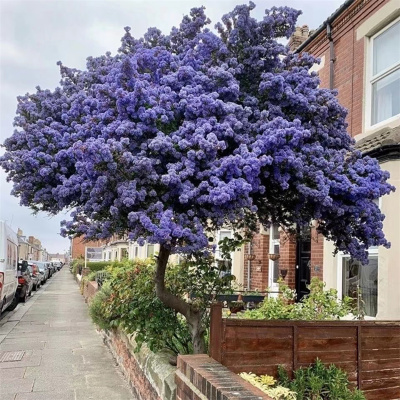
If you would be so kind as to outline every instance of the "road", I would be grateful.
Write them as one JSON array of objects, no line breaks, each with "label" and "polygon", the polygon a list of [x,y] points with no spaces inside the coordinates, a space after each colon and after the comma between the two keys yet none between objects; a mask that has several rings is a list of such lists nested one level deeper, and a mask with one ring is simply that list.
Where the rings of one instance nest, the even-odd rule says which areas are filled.
[{"label": "road", "polygon": [[[70,272],[65,268],[59,272],[25,304],[20,304],[15,310],[4,315],[0,321],[0,400],[86,400],[90,399],[103,400],[131,400],[135,399],[123,378],[109,350],[103,343],[88,315],[88,309]],[[7,361],[1,360],[8,356]],[[9,360],[15,358],[14,362]]]}]

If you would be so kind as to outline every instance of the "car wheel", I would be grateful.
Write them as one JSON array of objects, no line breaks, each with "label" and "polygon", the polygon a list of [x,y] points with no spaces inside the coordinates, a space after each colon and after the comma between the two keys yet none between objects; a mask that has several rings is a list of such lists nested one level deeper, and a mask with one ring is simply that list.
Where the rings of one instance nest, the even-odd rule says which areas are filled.
[{"label": "car wheel", "polygon": [[17,307],[18,303],[18,299],[15,295],[14,298],[12,302],[8,307],[6,310],[8,311],[12,311]]},{"label": "car wheel", "polygon": [[32,289],[31,289],[28,294],[29,298],[32,294]]},{"label": "car wheel", "polygon": [[28,295],[28,293],[27,289],[26,289],[23,297],[20,298],[21,302],[25,303],[27,301],[29,293]]},{"label": "car wheel", "polygon": [[33,291],[37,291],[38,287],[37,283],[36,285],[35,283],[32,288]]}]

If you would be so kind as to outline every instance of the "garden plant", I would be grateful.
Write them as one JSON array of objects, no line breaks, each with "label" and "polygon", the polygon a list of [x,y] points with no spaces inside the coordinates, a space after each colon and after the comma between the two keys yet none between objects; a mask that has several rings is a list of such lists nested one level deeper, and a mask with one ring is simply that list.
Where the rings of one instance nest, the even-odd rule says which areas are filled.
[{"label": "garden plant", "polygon": [[296,303],[293,301],[296,297],[296,292],[281,282],[280,287],[281,294],[277,297],[265,297],[264,301],[255,309],[247,311],[239,315],[241,318],[250,319],[258,319],[273,320],[277,319],[286,320],[333,320],[342,318],[352,314],[356,318],[362,318],[363,312],[357,308],[357,302],[352,298],[346,296],[341,299],[338,296],[337,290],[333,289],[325,290],[325,283],[315,276],[308,287],[310,293],[303,297],[301,301]]},{"label": "garden plant", "polygon": [[19,97],[14,133],[4,142],[5,152],[0,159],[0,164],[13,184],[13,193],[23,205],[52,214],[69,209],[71,218],[63,223],[62,235],[100,239],[126,234],[141,245],[145,242],[160,244],[154,279],[156,292],[161,302],[182,315],[189,323],[194,353],[205,351],[203,315],[198,306],[175,294],[165,282],[170,254],[191,255],[210,251],[208,237],[223,225],[238,229],[246,228],[249,237],[259,221],[267,227],[273,222],[289,232],[317,220],[317,231],[335,244],[337,249],[367,263],[367,248],[377,245],[389,246],[382,230],[383,216],[374,201],[395,189],[387,182],[389,174],[381,170],[377,160],[363,156],[353,148],[353,141],[346,131],[346,111],[338,102],[334,91],[320,88],[318,75],[309,69],[319,61],[307,54],[292,54],[282,40],[293,33],[300,12],[287,7],[268,9],[260,21],[251,16],[255,5],[251,2],[223,16],[212,31],[204,8],[194,8],[168,35],[151,27],[141,39],[134,38],[127,26],[118,54],[87,58],[86,70],[69,68],[60,62],[61,85],[53,90],[37,88],[36,92]]},{"label": "garden plant", "polygon": [[241,377],[255,386],[270,396],[273,400],[365,400],[365,397],[361,390],[352,389],[346,372],[342,370],[334,365],[326,366],[318,358],[315,363],[308,367],[303,367],[294,371],[293,379],[290,378],[286,370],[281,366],[278,367],[278,380],[268,375],[256,375],[252,373],[239,373]]}]

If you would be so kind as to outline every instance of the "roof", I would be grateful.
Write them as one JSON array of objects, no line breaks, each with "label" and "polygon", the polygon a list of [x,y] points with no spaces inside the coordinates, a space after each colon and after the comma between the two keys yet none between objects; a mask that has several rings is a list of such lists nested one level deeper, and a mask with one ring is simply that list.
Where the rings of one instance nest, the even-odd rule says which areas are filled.
[{"label": "roof", "polygon": [[387,150],[396,150],[396,153],[398,153],[400,149],[400,126],[393,128],[384,128],[376,132],[375,132],[360,140],[354,146],[359,150],[365,155],[370,155],[379,158],[379,154],[385,152],[387,153]]},{"label": "roof", "polygon": [[310,36],[293,52],[297,53],[300,52],[310,43],[324,30],[327,25],[331,23],[341,14],[354,3],[355,0],[346,0],[343,4],[328,17]]}]

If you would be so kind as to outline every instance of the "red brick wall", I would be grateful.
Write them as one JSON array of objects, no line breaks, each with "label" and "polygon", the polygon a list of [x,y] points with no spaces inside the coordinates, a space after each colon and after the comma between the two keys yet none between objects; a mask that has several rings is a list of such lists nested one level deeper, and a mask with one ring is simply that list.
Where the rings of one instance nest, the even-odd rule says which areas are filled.
[{"label": "red brick wall", "polygon": [[[338,97],[339,101],[348,111],[347,121],[348,125],[348,132],[353,136],[362,133],[363,103],[364,75],[364,38],[357,40],[356,33],[357,28],[370,16],[390,0],[358,0],[338,17],[332,22],[332,36],[334,44],[335,59],[334,66],[334,88],[338,90]],[[320,87],[329,88],[329,67],[330,61],[329,42],[324,31],[308,45],[307,45],[303,51],[308,52],[318,57],[325,56],[325,65],[319,72],[321,83]]]},{"label": "red brick wall", "polygon": [[322,280],[323,278],[323,241],[324,239],[322,235],[317,233],[315,228],[311,228],[311,278],[316,277]]},{"label": "red brick wall", "polygon": [[84,284],[83,291],[83,295],[85,299],[85,303],[86,302],[90,303],[90,301],[94,296],[98,290],[98,286],[97,282],[93,281],[89,281],[91,282],[85,282]]},{"label": "red brick wall", "polygon": [[[264,291],[268,287],[269,267],[269,260],[268,256],[269,252],[269,235],[261,234],[256,234],[251,243],[251,252],[255,255],[255,259],[250,262],[250,277],[251,277],[249,290],[255,290]],[[247,244],[244,249],[245,253],[244,260],[244,285],[247,289],[248,283],[248,260],[247,256],[249,251],[249,244]]]},{"label": "red brick wall", "polygon": [[219,363],[206,355],[192,355],[178,356],[178,368],[175,377],[175,381],[177,385],[177,391],[176,400],[217,400],[222,399],[226,400],[235,399],[258,400],[272,400],[270,397],[249,383],[245,381],[236,374],[230,371]]},{"label": "red brick wall", "polygon": [[77,237],[72,239],[72,259],[74,259],[85,256],[85,247],[101,247],[105,244],[101,241],[87,241],[82,237]]},{"label": "red brick wall", "polygon": [[103,332],[104,340],[114,355],[122,369],[125,377],[128,381],[132,390],[138,399],[155,400],[162,400],[162,399],[151,384],[129,349],[129,347],[125,342],[126,336],[124,339],[118,331],[110,332]]},{"label": "red brick wall", "polygon": [[297,245],[295,236],[289,235],[282,231],[280,237],[280,252],[279,267],[282,272],[283,269],[287,270],[287,275],[285,279],[285,282],[290,288],[295,289],[296,259],[296,253]]}]

